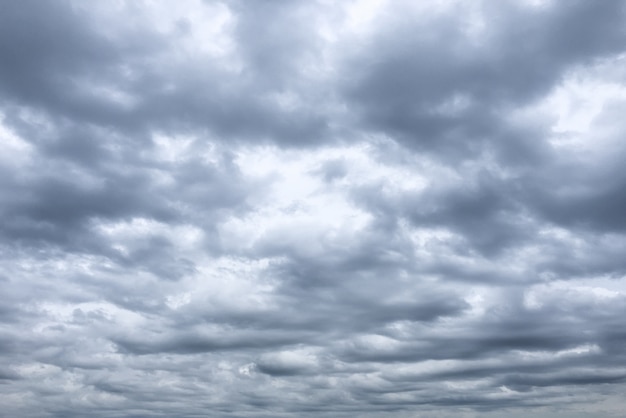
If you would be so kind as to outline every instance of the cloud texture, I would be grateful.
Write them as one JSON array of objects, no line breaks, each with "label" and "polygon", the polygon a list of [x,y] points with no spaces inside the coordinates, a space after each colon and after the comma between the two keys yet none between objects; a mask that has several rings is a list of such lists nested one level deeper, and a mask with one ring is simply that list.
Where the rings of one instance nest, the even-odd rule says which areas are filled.
[{"label": "cloud texture", "polygon": [[555,417],[622,416],[626,383],[626,184],[626,84],[626,6],[620,1],[383,1],[180,1],[98,2],[21,0],[0,2],[0,287],[0,405],[5,416],[36,417],[502,417]]}]

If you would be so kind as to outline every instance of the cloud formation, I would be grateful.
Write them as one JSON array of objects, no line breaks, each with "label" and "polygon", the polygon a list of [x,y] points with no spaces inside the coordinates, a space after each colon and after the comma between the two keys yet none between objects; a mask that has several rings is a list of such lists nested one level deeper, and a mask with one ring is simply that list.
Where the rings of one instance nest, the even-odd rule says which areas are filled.
[{"label": "cloud formation", "polygon": [[554,1],[415,2],[374,0],[295,2],[183,1],[175,7],[157,2],[26,2],[4,1],[0,18],[0,281],[0,403],[8,416],[33,417],[344,417],[428,417],[522,416],[557,417],[622,416],[625,385],[626,227],[625,123],[626,97],[626,9],[622,2],[571,1],[566,7]]}]

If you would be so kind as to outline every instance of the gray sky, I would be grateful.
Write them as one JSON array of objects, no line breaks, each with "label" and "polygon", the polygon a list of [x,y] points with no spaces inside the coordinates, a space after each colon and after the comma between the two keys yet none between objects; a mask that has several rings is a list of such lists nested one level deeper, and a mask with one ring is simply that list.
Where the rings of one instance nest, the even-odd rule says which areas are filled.
[{"label": "gray sky", "polygon": [[626,5],[620,1],[404,1],[400,0],[292,1],[80,1],[0,0],[0,415],[14,417],[435,417],[623,417],[626,382],[626,140]]}]

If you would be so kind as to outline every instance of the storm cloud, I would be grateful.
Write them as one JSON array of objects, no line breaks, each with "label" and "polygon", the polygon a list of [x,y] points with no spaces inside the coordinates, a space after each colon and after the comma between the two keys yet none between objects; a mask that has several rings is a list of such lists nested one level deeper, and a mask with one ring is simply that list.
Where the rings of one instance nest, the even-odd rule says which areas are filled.
[{"label": "storm cloud", "polygon": [[2,415],[25,417],[477,417],[557,417],[622,416],[626,380],[626,177],[623,167],[626,156],[626,6],[620,1],[388,1],[260,1],[102,2],[0,0],[0,391]]}]

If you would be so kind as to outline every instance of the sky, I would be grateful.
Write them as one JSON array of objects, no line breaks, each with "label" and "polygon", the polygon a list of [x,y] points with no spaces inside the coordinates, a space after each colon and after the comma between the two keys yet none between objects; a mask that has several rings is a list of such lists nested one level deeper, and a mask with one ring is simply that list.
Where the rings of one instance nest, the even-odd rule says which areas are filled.
[{"label": "sky", "polygon": [[427,418],[624,416],[626,383],[626,39],[626,3],[620,1],[288,0],[74,1],[0,0],[0,416],[25,418],[206,417],[224,418],[359,417]]}]

